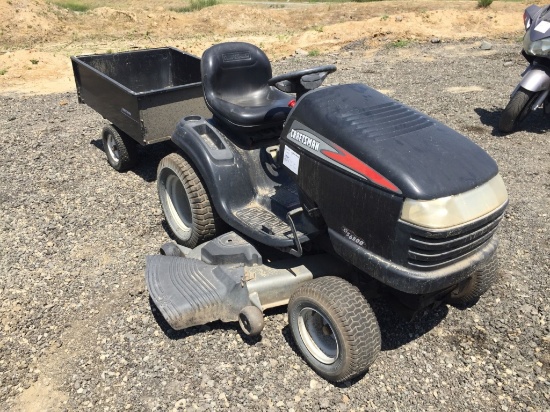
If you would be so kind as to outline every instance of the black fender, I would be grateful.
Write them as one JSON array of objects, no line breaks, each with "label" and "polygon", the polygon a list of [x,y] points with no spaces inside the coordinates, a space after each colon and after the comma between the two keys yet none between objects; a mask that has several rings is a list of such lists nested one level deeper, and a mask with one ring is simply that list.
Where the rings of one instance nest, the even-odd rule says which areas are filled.
[{"label": "black fender", "polygon": [[241,148],[217,129],[213,121],[205,119],[199,116],[188,116],[179,121],[171,139],[174,143],[187,158],[201,178],[210,196],[211,201],[220,218],[234,229],[245,235],[270,246],[282,248],[291,247],[294,243],[293,239],[275,239],[268,234],[257,230],[253,230],[235,215],[236,211],[247,207],[257,199],[257,191],[262,192],[276,185],[285,185],[285,181],[291,179],[285,175],[279,175],[266,167],[266,158],[270,157],[267,153],[266,148],[272,141],[261,144],[257,147]]},{"label": "black fender", "polygon": [[205,119],[199,116],[190,116],[180,120],[171,139],[189,160],[202,179],[207,188],[212,202],[221,218],[228,223],[233,223],[231,208],[244,206],[254,198],[255,194],[250,178],[244,165],[243,159],[231,149],[232,145],[223,134],[222,134]]}]

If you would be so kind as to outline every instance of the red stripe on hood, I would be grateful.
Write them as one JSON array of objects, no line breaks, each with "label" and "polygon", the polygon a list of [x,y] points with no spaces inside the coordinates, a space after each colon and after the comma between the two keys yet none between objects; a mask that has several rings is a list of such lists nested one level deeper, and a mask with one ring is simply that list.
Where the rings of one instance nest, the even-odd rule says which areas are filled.
[{"label": "red stripe on hood", "polygon": [[379,173],[342,148],[336,147],[337,152],[333,152],[325,149],[321,151],[325,156],[354,171],[360,174],[376,184],[396,193],[401,193],[401,191],[391,182]]}]

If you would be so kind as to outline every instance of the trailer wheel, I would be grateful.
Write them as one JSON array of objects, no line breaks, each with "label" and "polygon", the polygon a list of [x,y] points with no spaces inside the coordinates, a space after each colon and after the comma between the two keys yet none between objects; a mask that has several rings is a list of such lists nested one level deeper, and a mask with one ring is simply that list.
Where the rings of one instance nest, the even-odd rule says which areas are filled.
[{"label": "trailer wheel", "polygon": [[467,306],[475,304],[484,293],[488,291],[495,282],[497,278],[498,262],[497,255],[495,252],[483,267],[476,269],[471,276],[457,285],[447,298],[447,303],[448,303],[454,306]]},{"label": "trailer wheel", "polygon": [[103,146],[109,163],[114,169],[120,172],[125,171],[133,167],[137,163],[138,157],[138,152],[136,142],[130,137],[123,132],[111,125],[103,127],[102,136]]},{"label": "trailer wheel", "polygon": [[303,357],[318,374],[329,381],[342,382],[354,377],[366,371],[375,360],[381,350],[381,334],[376,318],[369,304],[357,288],[341,278],[329,276],[316,279],[303,284],[292,294],[288,306],[288,313],[290,328],[295,341]]},{"label": "trailer wheel", "polygon": [[515,130],[525,119],[531,112],[531,107],[534,103],[540,94],[526,90],[527,89],[520,88],[512,97],[501,115],[499,123],[499,130],[504,133],[509,133]]},{"label": "trailer wheel", "polygon": [[206,190],[200,178],[188,161],[175,152],[164,158],[159,164],[157,172],[157,188],[162,207],[168,226],[179,243],[187,247],[192,248],[216,236],[217,232],[217,217]]}]

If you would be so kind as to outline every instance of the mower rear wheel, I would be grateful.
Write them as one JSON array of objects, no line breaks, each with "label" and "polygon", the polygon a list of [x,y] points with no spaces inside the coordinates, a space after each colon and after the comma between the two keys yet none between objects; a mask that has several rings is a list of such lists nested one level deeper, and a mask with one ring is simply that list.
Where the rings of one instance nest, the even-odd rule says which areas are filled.
[{"label": "mower rear wheel", "polygon": [[157,171],[157,188],[163,211],[169,227],[177,241],[188,248],[193,248],[199,244],[211,239],[217,235],[215,210],[211,204],[208,194],[200,178],[188,161],[176,153],[172,153],[160,161]]},{"label": "mower rear wheel", "polygon": [[136,143],[132,138],[113,126],[109,125],[104,127],[102,131],[102,138],[104,150],[109,164],[116,170],[120,172],[125,171],[133,167],[137,163],[138,157],[138,152]]},{"label": "mower rear wheel", "polygon": [[310,281],[302,285],[292,294],[288,306],[288,313],[290,328],[294,339],[303,357],[318,374],[329,381],[340,382],[348,380],[366,371],[375,360],[381,350],[381,334],[375,315],[367,301],[356,287],[339,277],[327,276]]},{"label": "mower rear wheel", "polygon": [[447,303],[457,307],[470,306],[476,303],[483,294],[486,293],[495,282],[497,278],[498,264],[497,255],[495,252],[482,267],[475,270],[471,276],[460,283],[456,287],[450,294],[447,299]]}]

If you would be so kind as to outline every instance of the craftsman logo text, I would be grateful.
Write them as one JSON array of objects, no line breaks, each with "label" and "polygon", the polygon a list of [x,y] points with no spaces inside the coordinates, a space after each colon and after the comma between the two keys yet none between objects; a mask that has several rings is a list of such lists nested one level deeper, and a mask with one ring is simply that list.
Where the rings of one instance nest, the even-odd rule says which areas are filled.
[{"label": "craftsman logo text", "polygon": [[294,140],[295,140],[305,146],[316,151],[319,151],[320,143],[316,140],[309,136],[294,129],[293,128],[290,132],[289,136]]}]

